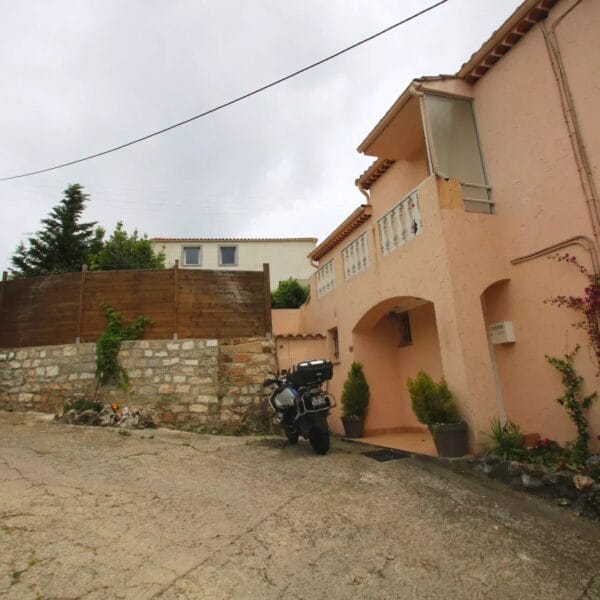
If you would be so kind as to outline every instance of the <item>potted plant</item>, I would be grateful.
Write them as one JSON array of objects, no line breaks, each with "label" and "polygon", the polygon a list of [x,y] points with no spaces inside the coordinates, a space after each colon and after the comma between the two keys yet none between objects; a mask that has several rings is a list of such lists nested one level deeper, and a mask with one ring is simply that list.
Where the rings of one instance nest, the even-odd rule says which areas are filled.
[{"label": "potted plant", "polygon": [[408,378],[407,385],[412,402],[412,408],[418,420],[427,426],[431,433],[439,456],[446,457],[455,457],[464,456],[468,451],[467,438],[467,425],[461,419],[451,392],[443,378],[437,384],[426,372],[420,370],[415,379]]},{"label": "potted plant", "polygon": [[368,408],[370,396],[370,390],[364,374],[362,364],[357,362],[353,362],[344,385],[341,399],[342,409],[342,422],[344,426],[345,434],[346,438],[359,438],[363,436],[364,430],[364,423]]}]

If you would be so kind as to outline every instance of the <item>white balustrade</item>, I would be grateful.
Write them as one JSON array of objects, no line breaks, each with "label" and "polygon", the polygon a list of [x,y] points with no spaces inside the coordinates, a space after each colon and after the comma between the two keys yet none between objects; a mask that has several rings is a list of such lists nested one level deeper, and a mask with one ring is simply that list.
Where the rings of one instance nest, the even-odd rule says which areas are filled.
[{"label": "white balustrade", "polygon": [[418,192],[416,191],[405,198],[378,220],[379,231],[380,235],[380,248],[383,255],[389,254],[408,241],[420,234],[422,230],[422,224],[418,200]]},{"label": "white balustrade", "polygon": [[334,289],[335,289],[335,273],[333,260],[331,260],[316,271],[316,284],[318,297],[322,297]]},{"label": "white balustrade", "polygon": [[367,232],[366,231],[345,248],[342,251],[345,281],[350,279],[367,268],[369,264],[368,242],[367,237]]}]

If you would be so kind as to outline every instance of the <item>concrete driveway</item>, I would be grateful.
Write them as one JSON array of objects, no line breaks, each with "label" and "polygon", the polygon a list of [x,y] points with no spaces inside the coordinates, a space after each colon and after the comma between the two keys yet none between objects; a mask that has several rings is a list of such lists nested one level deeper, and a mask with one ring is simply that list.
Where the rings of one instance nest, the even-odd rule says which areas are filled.
[{"label": "concrete driveway", "polygon": [[407,459],[381,463],[360,455],[361,446],[337,441],[330,455],[318,457],[305,445],[283,448],[280,440],[237,437],[210,437],[161,429],[122,436],[114,430],[57,425],[34,415],[0,413],[0,595],[4,598],[237,598],[241,599],[434,598],[600,598],[600,544],[600,528],[531,498],[495,492],[475,481]]}]

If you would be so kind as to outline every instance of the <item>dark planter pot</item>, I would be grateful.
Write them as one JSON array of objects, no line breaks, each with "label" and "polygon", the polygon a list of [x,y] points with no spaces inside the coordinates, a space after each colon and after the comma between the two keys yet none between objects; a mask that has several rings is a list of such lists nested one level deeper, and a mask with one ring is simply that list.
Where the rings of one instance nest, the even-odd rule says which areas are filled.
[{"label": "dark planter pot", "polygon": [[466,455],[468,451],[467,426],[465,422],[460,423],[436,424],[433,428],[433,437],[437,452],[440,457],[460,457]]},{"label": "dark planter pot", "polygon": [[344,427],[345,433],[345,437],[350,438],[359,438],[363,437],[364,429],[365,417],[342,417],[342,422]]}]

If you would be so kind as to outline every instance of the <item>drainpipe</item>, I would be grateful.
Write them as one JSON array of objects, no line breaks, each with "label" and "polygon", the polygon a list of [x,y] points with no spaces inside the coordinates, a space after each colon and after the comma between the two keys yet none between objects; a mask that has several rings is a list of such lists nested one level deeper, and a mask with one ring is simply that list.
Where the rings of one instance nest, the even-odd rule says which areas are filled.
[{"label": "drainpipe", "polygon": [[590,251],[593,256],[594,274],[598,276],[598,248],[600,244],[600,213],[598,207],[598,194],[592,173],[588,156],[579,124],[574,102],[566,71],[556,36],[556,28],[561,22],[574,8],[580,4],[582,0],[577,0],[572,6],[556,19],[549,29],[542,20],[541,28],[549,55],[551,64],[557,84],[563,113],[572,146],[582,188],[592,227],[594,242]]},{"label": "drainpipe", "polygon": [[368,204],[372,203],[371,202],[370,196],[368,192],[362,185],[359,180],[356,180],[356,185],[359,191],[364,195],[366,199]]}]

